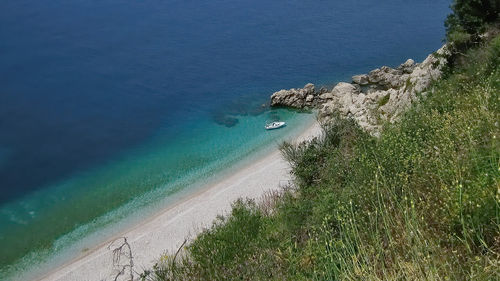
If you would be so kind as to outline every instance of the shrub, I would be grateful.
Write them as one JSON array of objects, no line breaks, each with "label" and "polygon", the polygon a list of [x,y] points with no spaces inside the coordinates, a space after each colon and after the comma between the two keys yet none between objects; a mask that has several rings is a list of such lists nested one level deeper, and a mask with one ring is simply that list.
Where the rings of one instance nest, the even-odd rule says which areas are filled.
[{"label": "shrub", "polygon": [[500,14],[500,2],[495,0],[455,0],[451,7],[453,13],[448,16],[445,22],[448,33],[454,32],[458,29],[462,29],[468,33],[473,34],[477,33],[483,30],[485,24],[497,22]]},{"label": "shrub", "polygon": [[446,78],[433,84],[427,97],[411,107],[397,124],[386,124],[379,138],[375,138],[362,131],[353,120],[335,117],[331,123],[323,124],[323,137],[298,145],[284,144],[281,151],[291,164],[295,182],[295,189],[286,191],[273,202],[274,210],[264,215],[253,201],[237,201],[231,215],[220,219],[209,229],[203,232],[187,249],[181,261],[159,263],[149,276],[157,280],[469,280],[500,280],[500,95],[500,68],[498,62],[500,51],[500,36],[487,45],[468,51],[461,62],[452,69]]},{"label": "shrub", "polygon": [[[387,94],[379,100],[378,101],[377,103],[379,107],[381,107],[388,103],[390,99],[390,94]],[[406,86],[408,86],[408,79],[407,82]],[[410,83],[411,85],[411,82]]]}]

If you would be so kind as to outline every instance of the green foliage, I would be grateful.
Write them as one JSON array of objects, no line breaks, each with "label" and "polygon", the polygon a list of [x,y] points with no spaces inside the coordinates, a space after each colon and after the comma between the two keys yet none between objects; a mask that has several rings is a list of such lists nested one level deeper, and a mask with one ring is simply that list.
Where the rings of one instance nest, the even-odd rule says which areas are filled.
[{"label": "green foliage", "polygon": [[[363,133],[354,120],[350,119],[344,120],[337,116],[334,121],[327,124],[322,124],[323,133],[321,138],[317,138],[308,143],[303,143],[296,146],[286,142],[282,144],[280,148],[285,158],[291,165],[293,169],[292,172],[300,183],[305,186],[310,185],[318,181],[321,176],[321,171],[328,165],[327,161],[332,153],[348,153],[345,148],[346,144],[345,142]],[[331,151],[332,146],[341,151]]]},{"label": "green foliage", "polygon": [[259,267],[259,263],[268,264],[273,262],[266,257],[256,256],[258,246],[256,241],[264,226],[265,220],[260,210],[253,201],[238,200],[233,204],[231,214],[227,217],[220,217],[213,223],[212,227],[203,231],[192,244],[187,247],[189,257],[182,257],[180,261],[173,261],[172,257],[167,255],[163,256],[153,270],[143,274],[143,279],[164,280],[226,280],[233,275],[249,280],[260,275],[267,275],[266,271]]},{"label": "green foliage", "polygon": [[[388,103],[390,98],[390,93],[386,95],[379,100],[378,101],[377,103],[379,107],[381,107]],[[408,81],[407,79],[407,83],[406,86],[408,86],[409,79]],[[411,85],[411,80],[410,83]]]},{"label": "green foliage", "polygon": [[399,123],[386,124],[380,138],[374,138],[362,131],[353,120],[337,117],[330,123],[323,125],[323,136],[301,145],[282,144],[282,152],[291,165],[296,181],[294,189],[286,191],[276,199],[273,212],[263,212],[262,207],[252,202],[237,201],[229,217],[220,219],[198,237],[179,262],[159,262],[149,277],[156,280],[500,280],[500,88],[500,37],[496,37],[489,45],[469,51],[444,79],[433,84],[427,97],[407,111]]},{"label": "green foliage", "polygon": [[447,41],[449,42],[453,42],[455,46],[459,49],[464,49],[468,44],[471,40],[472,36],[461,28],[457,28],[457,29],[450,31],[447,35]]},{"label": "green foliage", "polygon": [[203,268],[207,270],[207,276],[212,276],[216,269],[231,263],[238,263],[246,259],[251,252],[251,248],[252,240],[259,234],[261,226],[261,216],[254,203],[250,202],[245,203],[241,201],[237,201],[233,206],[231,215],[227,218],[221,218],[209,229],[200,235],[200,239],[194,242],[190,247],[190,253],[192,258],[196,261],[210,261]]},{"label": "green foliage", "polygon": [[[404,93],[405,92],[410,92],[413,88],[414,86],[412,82],[411,81],[410,77],[408,77],[405,83]],[[432,54],[435,56],[438,54]]]},{"label": "green foliage", "polygon": [[446,41],[451,44],[448,44],[451,55],[448,59],[449,64],[452,65],[456,63],[455,60],[463,57],[463,53],[470,49],[479,45],[482,41],[491,39],[487,37],[497,34],[500,26],[500,1],[496,0],[455,0],[451,6],[453,13],[448,16],[445,22],[446,31]]},{"label": "green foliage", "polygon": [[449,34],[457,31],[458,30],[462,30],[470,34],[474,34],[480,32],[487,23],[494,23],[498,21],[500,13],[500,2],[496,0],[455,0],[451,6],[453,13],[448,16],[445,25]]}]

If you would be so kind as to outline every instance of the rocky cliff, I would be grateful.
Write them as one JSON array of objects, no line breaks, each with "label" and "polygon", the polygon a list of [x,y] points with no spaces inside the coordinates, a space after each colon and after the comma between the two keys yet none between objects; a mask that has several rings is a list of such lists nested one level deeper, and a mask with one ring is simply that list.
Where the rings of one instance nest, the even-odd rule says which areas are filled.
[{"label": "rocky cliff", "polygon": [[379,132],[383,120],[393,122],[397,120],[405,109],[420,96],[425,96],[427,89],[433,80],[440,78],[442,74],[442,70],[446,63],[447,49],[445,45],[433,54],[429,55],[422,63],[415,63],[411,58],[396,68],[384,66],[373,70],[367,74],[354,75],[351,83],[340,82],[330,90],[323,88],[316,90],[314,85],[310,83],[299,89],[281,90],[271,95],[271,106],[280,106],[304,109],[310,109],[315,108],[319,109],[318,117],[321,121],[325,121],[337,112],[346,117],[355,119],[362,128],[375,135]]}]

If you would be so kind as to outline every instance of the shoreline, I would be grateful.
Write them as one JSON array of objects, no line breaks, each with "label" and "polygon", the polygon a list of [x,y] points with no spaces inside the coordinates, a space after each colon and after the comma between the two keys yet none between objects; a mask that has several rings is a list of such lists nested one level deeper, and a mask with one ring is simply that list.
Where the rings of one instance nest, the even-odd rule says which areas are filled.
[{"label": "shoreline", "polygon": [[[204,183],[192,193],[181,195],[176,202],[159,211],[142,221],[131,226],[124,231],[101,243],[81,255],[35,279],[36,280],[81,280],[81,276],[85,275],[86,280],[101,280],[114,276],[112,264],[112,251],[106,248],[110,243],[121,237],[127,237],[133,253],[135,269],[139,271],[151,267],[160,257],[163,253],[175,251],[187,239],[193,238],[206,227],[210,226],[217,215],[225,214],[231,210],[231,205],[237,198],[247,198],[258,199],[267,191],[281,188],[283,182],[288,182],[290,178],[288,163],[283,159],[278,149],[274,149],[267,153],[238,168],[232,173],[227,173],[213,182]],[[296,135],[289,141],[298,142],[312,138],[320,133],[319,125],[315,120],[301,132]]]}]

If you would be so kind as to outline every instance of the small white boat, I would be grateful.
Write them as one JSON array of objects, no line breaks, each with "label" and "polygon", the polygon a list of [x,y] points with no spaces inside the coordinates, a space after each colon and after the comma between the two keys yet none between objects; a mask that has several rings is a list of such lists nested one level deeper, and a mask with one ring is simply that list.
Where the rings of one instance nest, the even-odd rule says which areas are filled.
[{"label": "small white boat", "polygon": [[280,128],[285,126],[287,124],[284,122],[272,122],[267,124],[266,123],[265,129],[267,130],[271,130]]}]

